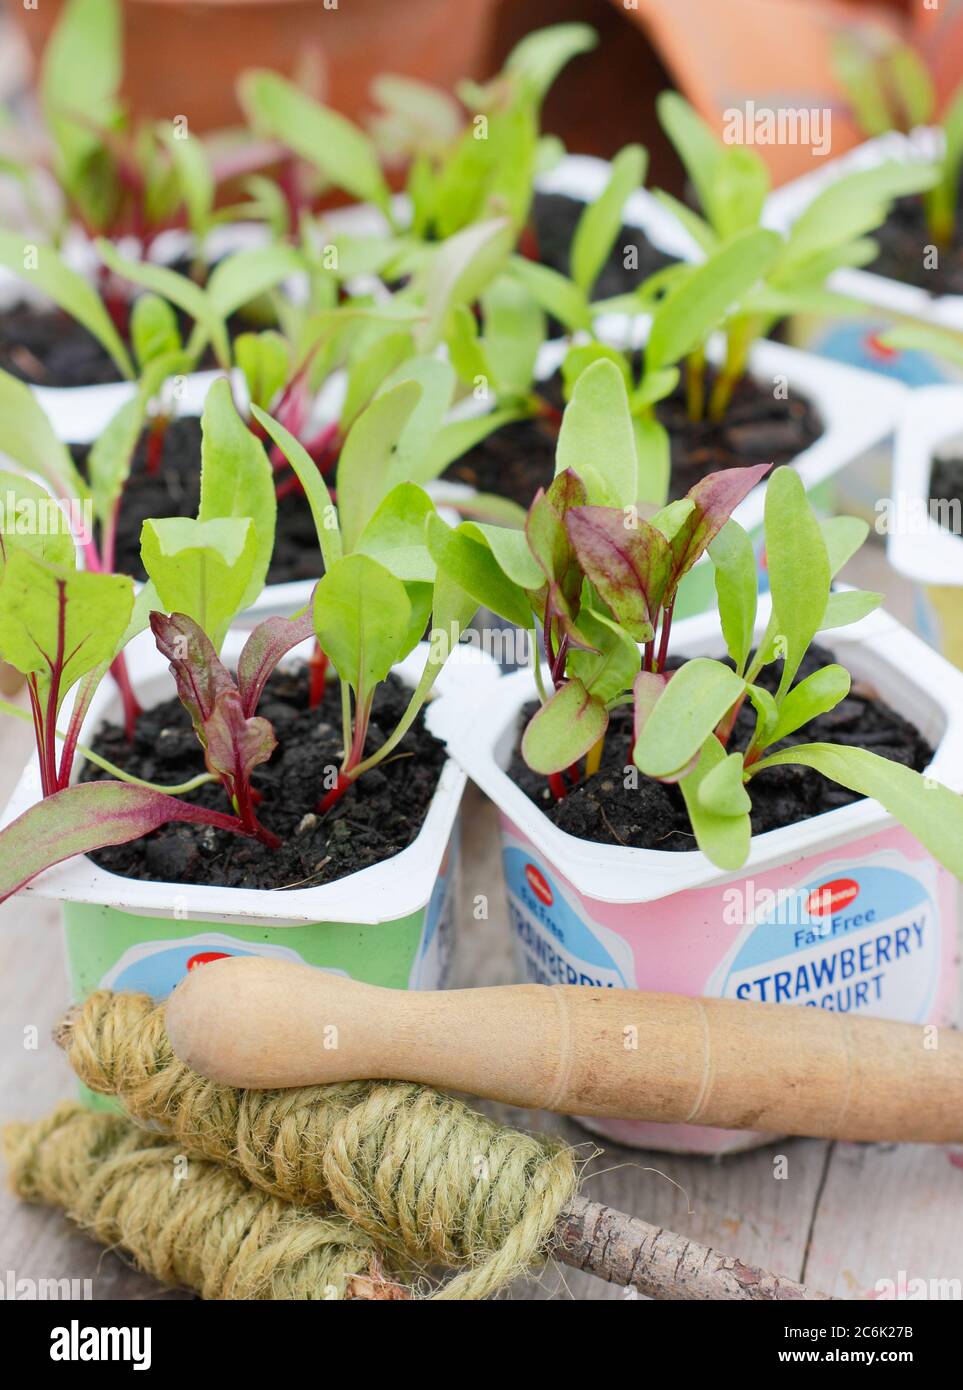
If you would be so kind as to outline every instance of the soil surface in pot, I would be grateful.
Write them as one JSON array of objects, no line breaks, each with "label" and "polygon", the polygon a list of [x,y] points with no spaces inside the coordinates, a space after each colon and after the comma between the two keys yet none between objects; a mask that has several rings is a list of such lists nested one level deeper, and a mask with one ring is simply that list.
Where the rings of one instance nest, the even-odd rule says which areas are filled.
[{"label": "soil surface in pot", "polygon": [[[130,476],[122,498],[117,530],[115,568],[141,582],[147,578],[140,559],[140,538],[143,521],[151,517],[196,516],[199,503],[201,427],[198,417],[184,417],[172,421],[165,433],[160,466],[154,475],[147,470],[147,432],[138,444]],[[318,579],[324,568],[310,509],[304,495],[299,491],[284,495],[278,504],[275,546],[266,581],[273,583]],[[71,446],[72,457],[84,472],[90,446]]]},{"label": "soil surface in pot", "polygon": [[[444,747],[423,725],[423,711],[386,764],[367,772],[323,818],[315,814],[326,770],[339,767],[343,747],[339,683],[330,681],[320,707],[308,708],[308,670],[302,663],[276,672],[269,680],[257,712],[273,724],[278,744],[270,760],[255,770],[251,783],[264,797],[258,808],[259,820],[283,840],[277,851],[253,839],[211,827],[171,823],[137,841],[104,849],[91,856],[101,867],[126,877],[152,881],[266,889],[319,886],[388,859],[408,847],[417,837],[434,794],[446,756]],[[139,718],[132,746],[121,728],[108,724],[98,733],[93,749],[131,773],[150,781],[175,785],[205,771],[202,752],[184,708],[175,697],[145,711]],[[378,689],[365,751],[374,752],[396,725],[408,703],[410,692],[394,675]],[[185,799],[230,814],[227,795],[219,782],[202,786]],[[85,781],[105,776],[88,763],[81,774]]]},{"label": "soil surface in pot", "polygon": [[[672,464],[670,499],[680,498],[705,475],[728,468],[768,462],[778,465],[789,462],[821,436],[823,426],[815,406],[805,397],[791,391],[786,399],[775,399],[771,386],[746,375],[736,388],[723,422],[690,421],[686,411],[684,382],[657,407],[658,416],[669,432]],[[509,498],[527,509],[539,487],[548,487],[554,475],[559,416],[563,403],[560,372],[538,388],[553,412],[542,417],[512,422],[493,433],[445,469],[444,478]],[[707,390],[711,390],[714,372],[707,373]]]},{"label": "soil surface in pot", "polygon": [[[909,196],[896,202],[886,222],[871,234],[881,249],[877,258],[865,268],[870,271],[926,290],[936,295],[949,294],[963,294],[963,223],[959,219],[952,245],[937,248],[937,264],[931,266],[932,254],[927,255],[927,248],[934,245],[932,235],[927,226],[923,202],[919,196]],[[958,218],[963,209],[958,194]]]},{"label": "soil surface in pot", "polygon": [[[631,292],[643,281],[660,269],[676,262],[678,258],[665,253],[654,247],[640,227],[623,226],[592,290],[592,299],[604,299]],[[564,274],[569,275],[569,255],[574,232],[586,205],[583,201],[560,194],[536,193],[533,203],[532,218],[539,262]],[[628,258],[634,265],[626,267],[626,250],[634,247],[634,255]]]},{"label": "soil surface in pot", "polygon": [[930,483],[930,513],[947,529],[959,536],[963,522],[963,457],[937,458],[933,464]]},{"label": "soil surface in pot", "polygon": [[[553,800],[545,778],[526,768],[517,745],[507,772],[558,828],[587,841],[670,851],[692,851],[697,847],[679,788],[640,775],[636,789],[625,787],[624,769],[631,766],[633,707],[625,705],[612,711],[600,771],[571,790],[560,803]],[[835,709],[814,719],[776,747],[821,740],[862,747],[922,772],[933,757],[932,748],[913,725],[884,703],[871,688],[854,680],[852,691]],[[751,782],[753,834],[792,824],[862,799],[813,770],[795,765],[762,770]],[[734,751],[747,747],[756,717],[748,701],[737,720],[730,747]],[[816,645],[806,654],[797,681],[834,660],[830,652]],[[780,669],[778,664],[765,667],[758,682],[775,692]],[[522,712],[520,731],[536,709],[534,702]]]}]

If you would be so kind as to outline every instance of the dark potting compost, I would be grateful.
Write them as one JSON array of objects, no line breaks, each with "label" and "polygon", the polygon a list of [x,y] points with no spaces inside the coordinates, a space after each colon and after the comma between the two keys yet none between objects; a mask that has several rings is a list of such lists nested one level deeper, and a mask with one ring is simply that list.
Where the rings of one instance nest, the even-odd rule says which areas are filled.
[{"label": "dark potting compost", "polygon": [[[821,436],[823,426],[815,406],[805,397],[790,390],[785,399],[773,396],[772,386],[746,375],[736,387],[722,422],[687,418],[684,380],[657,408],[657,416],[670,434],[671,459],[670,500],[679,498],[708,473],[767,461],[775,466],[789,462]],[[513,500],[527,509],[539,488],[548,486],[554,475],[559,420],[553,413],[513,422],[492,433],[447,468],[443,477]],[[563,407],[561,377],[558,373],[539,387],[541,396],[555,412]],[[707,372],[706,394],[711,391],[714,373]]]},{"label": "dark potting compost", "polygon": [[[142,582],[147,578],[140,559],[140,539],[143,522],[151,517],[195,516],[199,505],[201,428],[198,417],[183,417],[172,421],[165,432],[159,467],[154,473],[148,472],[148,435],[145,431],[137,447],[131,472],[121,500],[116,537],[116,569]],[[278,503],[275,545],[267,580],[270,584],[301,580],[317,580],[324,568],[310,509],[301,490],[283,495]],[[85,468],[90,446],[71,446],[71,454],[82,472]]]},{"label": "dark potting compost", "polygon": [[930,484],[930,512],[943,525],[959,536],[963,522],[963,457],[934,459]]},{"label": "dark potting compost", "polygon": [[[592,299],[604,299],[630,292],[657,271],[676,262],[678,258],[667,254],[653,246],[640,227],[623,226],[617,236],[612,250],[601,270],[592,291]],[[572,240],[577,224],[586,206],[585,202],[562,194],[536,193],[533,201],[532,218],[539,262],[565,275],[570,273],[569,257]]]},{"label": "dark potting compost", "polygon": [[[314,809],[324,789],[325,770],[339,766],[343,752],[339,683],[330,681],[320,706],[308,708],[308,669],[301,663],[276,672],[268,682],[257,712],[273,724],[278,744],[270,760],[253,771],[252,784],[262,797],[257,809],[259,820],[283,840],[276,851],[256,840],[211,827],[172,823],[134,842],[97,851],[91,858],[104,869],[134,879],[264,889],[320,886],[397,855],[416,839],[434,794],[446,755],[444,747],[423,725],[423,709],[393,755],[367,773],[322,817]],[[121,727],[107,724],[98,734],[93,749],[131,774],[147,780],[175,786],[204,771],[203,756],[186,711],[176,697],[146,710],[138,720],[132,745]],[[365,753],[371,754],[400,720],[411,693],[394,675],[376,693]],[[186,797],[195,804],[230,812],[226,793],[219,782],[204,785]],[[86,763],[82,780],[101,779],[105,774]]]},{"label": "dark potting compost", "polygon": [[[632,766],[633,707],[621,706],[612,711],[599,771],[570,790],[561,801],[554,801],[545,778],[526,767],[517,744],[507,773],[557,827],[581,839],[606,844],[671,851],[695,850],[696,844],[679,787],[637,774],[637,786],[626,786],[625,769]],[[933,756],[932,748],[913,725],[884,703],[874,691],[855,680],[850,694],[835,709],[816,718],[773,747],[781,748],[804,742],[825,741],[864,748],[922,772]],[[763,770],[752,781],[752,829],[755,834],[797,823],[862,798],[808,768],[787,765]],[[747,748],[756,716],[748,702],[738,716],[729,747],[733,752]],[[800,667],[797,682],[835,659],[829,651],[813,644]],[[775,693],[780,667],[765,666],[757,682]],[[536,709],[533,701],[520,716],[519,735]],[[670,660],[669,665],[676,668],[683,663]]]},{"label": "dark potting compost", "polygon": [[123,377],[110,355],[84,327],[66,315],[19,300],[0,314],[0,368],[27,384],[61,388],[122,382]]},{"label": "dark potting compost", "polygon": [[[870,271],[926,290],[934,294],[963,294],[963,235],[958,224],[952,245],[936,247],[935,265],[931,249],[934,245],[932,234],[927,225],[923,201],[917,194],[897,200],[885,223],[872,234],[880,249],[877,258],[865,268]],[[961,208],[959,193],[956,207]]]}]

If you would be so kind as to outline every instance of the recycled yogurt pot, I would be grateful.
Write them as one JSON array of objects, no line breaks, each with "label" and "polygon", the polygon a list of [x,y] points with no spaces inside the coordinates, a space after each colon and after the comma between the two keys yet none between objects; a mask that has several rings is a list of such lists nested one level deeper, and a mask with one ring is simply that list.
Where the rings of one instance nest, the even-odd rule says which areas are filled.
[{"label": "recycled yogurt pot", "polygon": [[887,556],[893,568],[915,582],[918,623],[925,637],[954,665],[963,669],[963,537],[944,526],[931,512],[931,472],[935,456],[956,437],[956,452],[963,458],[963,387],[944,385],[923,388],[909,396],[898,429],[895,446],[891,504],[894,512],[887,524]]},{"label": "recycled yogurt pot", "polygon": [[[110,873],[84,855],[46,870],[23,890],[28,899],[61,902],[70,980],[76,999],[98,988],[144,991],[159,999],[167,995],[188,970],[218,956],[256,954],[297,961],[395,989],[444,987],[451,953],[459,862],[459,808],[466,776],[452,759],[446,760],[418,837],[397,855],[320,887],[272,891],[139,880]],[[494,664],[475,648],[457,647],[438,679],[438,693],[453,697],[468,719],[498,676]],[[145,706],[171,695],[173,687],[167,665],[147,632],[128,646],[132,684]],[[34,755],[21,776],[0,821],[4,827],[40,798],[39,769]],[[95,694],[80,740],[85,743],[102,723],[120,717],[120,699],[108,681]],[[425,648],[420,646],[394,670],[406,684],[415,685],[423,667]],[[237,660],[246,633],[231,631],[222,652],[228,665]],[[291,657],[307,657],[310,644],[302,644]]]},{"label": "recycled yogurt pot", "polygon": [[[470,730],[447,726],[445,706],[438,707],[435,731],[444,734],[453,756],[498,807],[509,914],[519,981],[587,985],[827,1008],[914,1022],[949,1023],[955,1006],[958,977],[957,880],[875,801],[863,800],[754,837],[748,861],[736,874],[720,870],[700,851],[666,852],[583,841],[555,827],[506,772],[518,734],[520,709],[535,695],[530,671],[504,677],[472,719]],[[877,613],[832,636],[836,657],[915,723],[937,750],[928,772],[955,790],[963,789],[963,676],[887,614]],[[720,1154],[757,1146],[775,1136],[680,1125],[590,1119],[586,1127],[620,1143],[675,1152]],[[679,650],[689,655],[716,655],[720,645],[717,616],[703,615],[674,628]],[[760,602],[760,633],[770,604]]]}]

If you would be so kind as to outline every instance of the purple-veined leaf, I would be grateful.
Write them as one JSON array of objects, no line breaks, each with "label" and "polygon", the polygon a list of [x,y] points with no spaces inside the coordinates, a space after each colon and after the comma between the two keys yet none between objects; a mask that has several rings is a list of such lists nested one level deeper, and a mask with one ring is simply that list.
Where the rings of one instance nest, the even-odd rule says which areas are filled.
[{"label": "purple-veined leaf", "polygon": [[222,693],[235,690],[233,678],[218,656],[210,640],[199,625],[186,615],[177,612],[169,616],[154,611],[149,618],[158,651],[169,660],[180,700],[190,715],[195,731],[203,744],[205,740],[204,729],[214,710],[218,698]]},{"label": "purple-veined leaf", "polygon": [[568,534],[582,568],[619,621],[637,642],[651,641],[671,569],[672,553],[664,536],[652,525],[638,517],[628,518],[621,509],[591,506],[571,508],[565,520]]},{"label": "purple-veined leaf", "polygon": [[314,594],[305,612],[292,618],[277,616],[266,619],[253,630],[245,643],[238,661],[237,676],[245,717],[254,714],[267,681],[285,654],[298,644],[314,635],[313,614]]},{"label": "purple-veined leaf", "polygon": [[208,770],[220,778],[233,798],[236,794],[238,786],[245,787],[254,767],[268,760],[278,743],[269,720],[257,716],[249,717],[245,715],[240,694],[233,688],[219,693],[212,711],[204,725],[205,761]]},{"label": "purple-veined leaf", "polygon": [[136,785],[110,781],[96,781],[60,790],[35,804],[0,832],[0,902],[5,901],[42,871],[69,858],[110,845],[126,843],[147,834],[172,820],[200,824],[246,834],[238,818],[184,802],[174,797]]},{"label": "purple-veined leaf", "polygon": [[672,559],[671,575],[665,592],[668,598],[674,594],[682,578],[696,562],[729,519],[735,509],[768,472],[772,465],[762,464],[743,468],[726,469],[707,475],[685,495],[694,504],[694,508],[670,540]]},{"label": "purple-veined leaf", "polygon": [[548,580],[551,598],[554,607],[571,618],[577,616],[583,578],[581,568],[567,532],[563,518],[553,505],[548,495],[541,489],[530,506],[525,525],[525,533],[531,553]]}]

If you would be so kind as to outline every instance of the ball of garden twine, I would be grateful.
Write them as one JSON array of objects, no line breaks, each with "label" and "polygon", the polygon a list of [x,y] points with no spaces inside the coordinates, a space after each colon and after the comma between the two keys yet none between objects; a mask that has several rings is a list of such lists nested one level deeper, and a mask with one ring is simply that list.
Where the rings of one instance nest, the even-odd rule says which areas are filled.
[{"label": "ball of garden twine", "polygon": [[548,1137],[528,1135],[500,1126],[451,1097],[422,1086],[400,1082],[354,1082],[285,1090],[240,1090],[205,1080],[176,1059],[166,1034],[163,1009],[144,995],[98,991],[66,1018],[58,1038],[79,1078],[95,1091],[116,1096],[131,1116],[162,1129],[190,1152],[232,1167],[265,1192],[302,1204],[332,1203],[354,1226],[406,1260],[461,1271],[433,1296],[451,1299],[486,1298],[549,1253],[558,1217],[576,1193],[578,1168],[573,1150]]},{"label": "ball of garden twine", "polygon": [[353,1277],[361,1276],[369,1290],[379,1263],[374,1241],[345,1218],[309,1212],[251,1185],[227,1166],[197,1158],[185,1159],[181,1146],[162,1135],[148,1133],[123,1116],[91,1111],[67,1102],[42,1121],[7,1125],[2,1138],[13,1190],[24,1200],[59,1206],[100,1244],[127,1249],[141,1268],[165,1284],[196,1289],[205,1299],[268,1300],[336,1300],[351,1296]]}]

